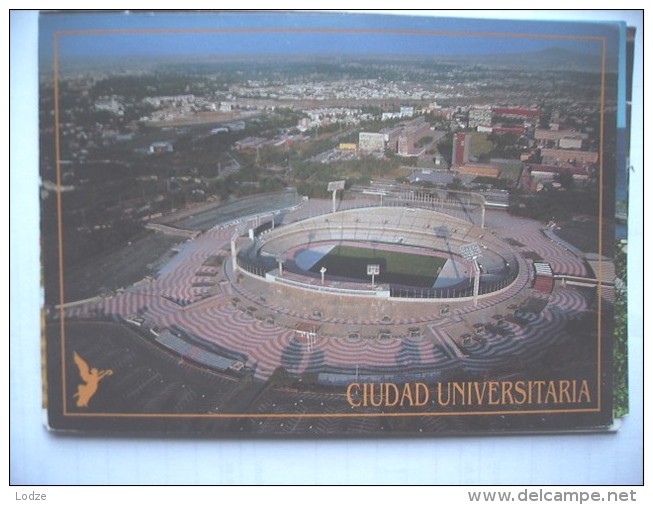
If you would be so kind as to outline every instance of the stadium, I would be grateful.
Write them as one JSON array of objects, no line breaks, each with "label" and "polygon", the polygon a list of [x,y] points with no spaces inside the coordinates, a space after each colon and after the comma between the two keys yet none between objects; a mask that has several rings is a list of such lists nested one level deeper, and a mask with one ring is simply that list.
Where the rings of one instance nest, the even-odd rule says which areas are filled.
[{"label": "stadium", "polygon": [[[241,227],[231,239],[231,262],[226,264],[226,271],[244,311],[272,325],[281,326],[291,331],[291,338],[281,364],[291,373],[316,373],[319,382],[326,384],[346,384],[364,375],[370,380],[439,380],[462,358],[470,358],[472,348],[482,348],[490,339],[505,340],[509,333],[503,313],[515,313],[515,301],[533,305],[531,295],[516,299],[516,295],[529,292],[531,277],[528,265],[507,243],[473,222],[469,211],[455,195],[446,207],[436,210],[431,202],[395,202],[391,205],[356,208],[333,211],[287,223],[275,224],[274,216],[260,225],[260,220]],[[449,330],[444,328],[454,313],[459,323]],[[468,219],[451,215],[452,211],[462,212]],[[482,361],[471,359],[477,367],[484,368]],[[493,368],[498,362],[494,358],[486,365]]]},{"label": "stadium", "polygon": [[[432,190],[426,195],[398,191],[383,198],[353,191],[336,204],[324,199],[284,199],[284,205],[209,225],[201,214],[186,215],[161,225],[155,233],[176,233],[181,240],[148,277],[115,292],[69,304],[49,313],[50,331],[56,335],[60,327],[65,331],[65,346],[101,369],[113,369],[111,380],[102,381],[104,394],[94,399],[88,409],[108,412],[185,413],[222,419],[228,431],[325,433],[406,429],[401,419],[368,418],[377,411],[371,407],[356,408],[355,416],[343,393],[352,384],[438,383],[538,376],[584,377],[583,368],[595,358],[596,309],[613,303],[614,290],[608,280],[597,290],[600,280],[613,277],[612,262],[572,247],[540,222],[508,214],[504,209],[484,208],[483,201],[445,190]],[[458,419],[435,417],[414,420],[415,428],[433,431],[456,429]],[[247,411],[247,421],[236,416]],[[55,322],[63,315],[66,325]]]},{"label": "stadium", "polygon": [[[154,275],[111,296],[67,308],[66,315],[70,319],[102,316],[120,319],[164,348],[200,366],[227,373],[246,374],[265,381],[281,368],[294,378],[309,374],[320,385],[343,385],[365,375],[369,381],[402,380],[441,380],[453,373],[485,373],[535,363],[547,349],[568,338],[564,328],[569,318],[580,318],[594,300],[595,280],[586,259],[553,242],[542,232],[540,224],[499,211],[489,211],[487,225],[482,218],[486,212],[477,204],[463,204],[459,195],[443,195],[420,201],[399,195],[382,203],[364,195],[342,200],[336,210],[326,200],[304,200],[287,208],[239,218],[195,234],[177,247],[175,256]],[[589,288],[564,286],[566,278],[594,282]]]},{"label": "stadium", "polygon": [[398,322],[406,303],[418,304],[425,310],[440,312],[444,306],[463,304],[478,305],[479,301],[508,290],[518,277],[519,262],[511,250],[473,224],[435,211],[411,207],[378,207],[373,209],[352,209],[304,220],[256,235],[254,229],[250,237],[235,241],[234,269],[259,282],[257,292],[275,290],[296,306],[306,299],[317,307],[313,311],[320,314],[319,318],[329,320],[339,317],[345,324],[356,319],[368,304],[376,309],[376,313],[367,315],[368,322],[374,324]]}]

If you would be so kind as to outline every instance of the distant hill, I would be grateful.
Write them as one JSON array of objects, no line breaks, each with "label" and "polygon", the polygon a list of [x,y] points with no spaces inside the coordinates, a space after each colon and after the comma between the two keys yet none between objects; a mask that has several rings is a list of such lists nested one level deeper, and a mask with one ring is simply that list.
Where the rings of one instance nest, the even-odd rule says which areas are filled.
[{"label": "distant hill", "polygon": [[[601,57],[573,51],[562,47],[553,47],[533,52],[519,52],[495,54],[460,56],[446,59],[461,62],[503,66],[512,68],[517,67],[527,68],[531,66],[544,69],[573,70],[587,72],[601,72]],[[609,59],[607,63],[607,69],[616,68],[614,59]]]},{"label": "distant hill", "polygon": [[[428,62],[432,64],[463,65],[479,65],[488,67],[519,68],[538,70],[572,70],[586,72],[601,72],[601,58],[597,55],[590,55],[559,47],[552,47],[537,51],[483,54],[426,56],[421,54],[389,55],[373,53],[365,55],[357,54],[253,54],[221,55],[213,53],[209,54],[179,55],[140,55],[136,53],[130,56],[110,57],[99,59],[87,57],[66,59],[61,65],[64,72],[72,72],[94,69],[107,71],[132,67],[144,71],[166,68],[191,69],[199,73],[225,70],[225,65],[235,68],[244,65],[255,65],[260,68],[277,67],[285,65],[297,66],[306,65],[332,65],[336,67],[355,64],[366,65],[392,64],[401,67],[409,67],[422,62]],[[608,60],[607,70],[616,69],[615,60]]]}]

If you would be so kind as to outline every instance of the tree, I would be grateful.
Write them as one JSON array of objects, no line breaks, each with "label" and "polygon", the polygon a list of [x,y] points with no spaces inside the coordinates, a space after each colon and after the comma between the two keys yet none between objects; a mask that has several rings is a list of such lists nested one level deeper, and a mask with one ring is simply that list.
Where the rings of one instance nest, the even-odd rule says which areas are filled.
[{"label": "tree", "polygon": [[274,371],[268,380],[268,382],[272,388],[284,388],[292,386],[295,380],[290,374],[284,367],[279,367],[274,370]]},{"label": "tree", "polygon": [[573,189],[575,182],[573,176],[570,172],[559,172],[555,178],[556,182],[560,183],[563,188],[569,190]]},{"label": "tree", "polygon": [[446,188],[451,190],[458,191],[463,190],[465,187],[461,179],[457,177],[455,177],[452,181],[452,182],[446,185]]},{"label": "tree", "polygon": [[421,138],[420,138],[416,144],[416,147],[422,147],[427,145],[433,141],[433,137],[431,136],[425,136]]},{"label": "tree", "polygon": [[627,255],[622,243],[616,244],[615,267],[617,279],[615,283],[615,294],[614,359],[614,417],[621,417],[628,412],[628,358],[627,339],[628,335],[627,294]]}]

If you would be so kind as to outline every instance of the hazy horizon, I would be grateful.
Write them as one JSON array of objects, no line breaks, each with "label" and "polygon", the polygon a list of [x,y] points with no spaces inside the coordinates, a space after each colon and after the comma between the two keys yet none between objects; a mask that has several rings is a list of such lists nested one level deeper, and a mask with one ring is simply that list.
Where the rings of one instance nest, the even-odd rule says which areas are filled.
[{"label": "hazy horizon", "polygon": [[618,37],[617,25],[598,25],[591,23],[558,23],[530,21],[473,20],[469,19],[406,17],[387,15],[304,13],[162,13],[45,14],[40,17],[40,56],[43,64],[49,64],[53,59],[55,33],[59,44],[59,57],[64,61],[111,58],[211,57],[228,59],[239,58],[305,56],[414,57],[487,57],[555,50],[562,50],[587,57],[600,57],[603,36],[607,42],[609,52]]}]

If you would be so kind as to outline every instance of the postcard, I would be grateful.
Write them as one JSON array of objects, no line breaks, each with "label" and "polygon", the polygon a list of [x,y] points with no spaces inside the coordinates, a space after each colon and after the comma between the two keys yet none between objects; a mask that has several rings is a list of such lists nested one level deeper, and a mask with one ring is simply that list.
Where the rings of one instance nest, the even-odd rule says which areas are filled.
[{"label": "postcard", "polygon": [[67,11],[41,14],[39,82],[44,395],[48,428],[60,433],[275,437],[366,437],[611,431],[627,410],[625,284],[628,118],[628,30],[624,23],[516,21],[311,12],[165,12],[100,13]]}]

